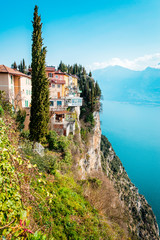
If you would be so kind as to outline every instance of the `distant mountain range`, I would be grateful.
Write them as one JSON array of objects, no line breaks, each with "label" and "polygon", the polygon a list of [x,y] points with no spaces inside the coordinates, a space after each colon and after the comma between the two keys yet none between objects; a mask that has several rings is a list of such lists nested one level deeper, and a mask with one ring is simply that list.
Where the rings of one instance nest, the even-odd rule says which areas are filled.
[{"label": "distant mountain range", "polygon": [[136,71],[125,68],[118,66],[112,66],[100,69],[93,71],[93,76],[98,82],[102,90],[104,100],[110,100],[127,102],[138,103],[160,104],[160,69],[151,68],[149,67],[142,71]]}]

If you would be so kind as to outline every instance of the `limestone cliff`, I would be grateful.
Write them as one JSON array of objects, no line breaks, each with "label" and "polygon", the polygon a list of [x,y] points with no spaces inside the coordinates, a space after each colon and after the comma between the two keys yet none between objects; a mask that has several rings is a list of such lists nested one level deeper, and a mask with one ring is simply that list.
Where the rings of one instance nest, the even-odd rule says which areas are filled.
[{"label": "limestone cliff", "polygon": [[79,164],[80,164],[82,170],[82,174],[83,178],[84,178],[86,174],[90,174],[93,172],[102,170],[101,165],[101,154],[100,150],[101,134],[100,120],[99,113],[97,112],[94,113],[95,125],[92,131],[94,133],[88,134],[88,137],[87,144],[84,145],[85,150],[85,154],[84,155],[81,159]]},{"label": "limestone cliff", "polygon": [[155,240],[159,239],[159,231],[156,219],[151,208],[147,202],[144,196],[138,193],[138,190],[129,178],[120,160],[115,153],[111,145],[106,137],[102,136],[101,148],[102,152],[102,166],[108,177],[113,183],[119,194],[120,200],[125,204],[126,210],[129,215],[129,229],[132,234],[137,235],[139,239],[145,239],[151,240],[149,239]]},{"label": "limestone cliff", "polygon": [[[91,134],[89,134],[88,140],[86,144],[84,144],[85,152],[79,162],[79,164],[81,167],[81,178],[86,179],[90,176],[99,178],[102,182],[103,189],[97,190],[97,195],[95,195],[96,200],[92,200],[95,190],[91,192],[88,188],[86,191],[86,195],[94,205],[99,206],[100,204],[104,206],[103,209],[103,213],[106,212],[111,219],[115,218],[118,223],[127,231],[129,236],[133,239],[158,240],[159,238],[159,231],[156,219],[151,208],[144,197],[138,193],[138,190],[129,178],[120,160],[116,155],[111,145],[106,137],[103,135],[101,139],[101,131],[100,124],[99,113],[94,113],[95,122],[95,126]],[[110,203],[105,204],[104,195],[107,201],[110,200]],[[118,216],[118,210],[121,215],[122,217]],[[100,198],[96,197],[100,194]],[[117,212],[113,211],[115,208]],[[103,202],[102,199],[102,194],[103,196]],[[110,206],[110,210],[104,210],[109,209]]]}]

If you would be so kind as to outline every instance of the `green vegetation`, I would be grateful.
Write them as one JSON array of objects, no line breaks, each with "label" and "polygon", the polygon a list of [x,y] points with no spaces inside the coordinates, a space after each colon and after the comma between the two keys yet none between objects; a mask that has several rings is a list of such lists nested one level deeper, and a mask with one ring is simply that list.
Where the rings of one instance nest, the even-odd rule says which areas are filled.
[{"label": "green vegetation", "polygon": [[[9,125],[5,125],[3,119],[6,120],[6,113],[0,121],[0,152],[1,156],[0,171],[0,192],[1,196],[0,209],[0,239],[2,235],[7,239],[49,240],[54,239],[80,239],[78,240],[91,239],[96,240],[100,239],[117,240],[123,238],[124,234],[121,228],[117,224],[113,224],[104,216],[97,211],[83,196],[83,184],[75,181],[74,172],[71,171],[72,161],[71,148],[78,148],[79,146],[74,144],[73,137],[58,136],[53,130],[47,135],[46,146],[48,145],[49,149],[46,148],[44,156],[38,155],[32,148],[32,144],[28,139],[22,138],[20,152],[16,150],[18,146],[19,139],[11,125],[9,118],[6,122]],[[101,187],[102,181],[94,177],[89,177],[86,182],[94,189]],[[20,135],[28,136],[24,130]],[[7,136],[10,135],[10,142]]]},{"label": "green vegetation", "polygon": [[42,32],[41,31],[42,27],[41,18],[38,14],[38,8],[39,7],[35,6],[34,13],[33,25],[32,42],[33,40],[32,49],[32,63],[31,68],[32,66],[32,94],[31,107],[30,128],[30,139],[33,141],[41,142],[45,141],[45,137],[47,133],[48,129],[49,115],[49,84],[48,80],[46,76],[45,68],[45,64],[46,48],[41,46],[43,46]]},{"label": "green vegetation", "polygon": [[[6,93],[5,92],[0,90],[0,100],[1,112],[5,111],[11,115],[13,115],[12,106],[7,97],[6,98]],[[3,113],[2,114],[3,116]]]},{"label": "green vegetation", "polygon": [[15,60],[11,66],[11,68],[16,69],[14,70],[19,70],[21,72],[25,74],[27,73],[27,66],[26,66],[24,58],[22,59],[24,60],[20,61],[20,63],[17,67],[17,64]]},{"label": "green vegetation", "polygon": [[58,70],[61,70],[63,72],[67,72],[68,70],[67,66],[61,61],[58,67]]},{"label": "green vegetation", "polygon": [[62,135],[63,136],[58,136],[56,132],[54,131],[50,131],[49,136],[48,134],[47,138],[49,145],[49,149],[52,150],[56,150],[61,152],[62,153],[63,161],[68,164],[71,164],[72,162],[72,158],[71,151],[69,147],[71,143],[71,141],[66,137]]},{"label": "green vegetation", "polygon": [[21,132],[24,128],[24,123],[26,116],[26,111],[24,110],[19,109],[16,114],[16,121],[18,124],[18,128]]},{"label": "green vegetation", "polygon": [[4,114],[4,111],[2,107],[0,105],[0,116],[1,118]]},{"label": "green vegetation", "polygon": [[25,217],[26,213],[21,200],[20,189],[18,182],[19,174],[15,169],[14,164],[16,165],[17,164],[21,165],[22,164],[22,160],[21,158],[12,146],[9,141],[6,132],[7,129],[2,119],[0,119],[0,154],[1,158],[0,165],[0,227],[0,236],[4,235],[8,237],[8,240],[10,236],[15,237],[12,239],[18,239],[18,236],[24,232],[20,225],[20,221],[23,221]]}]

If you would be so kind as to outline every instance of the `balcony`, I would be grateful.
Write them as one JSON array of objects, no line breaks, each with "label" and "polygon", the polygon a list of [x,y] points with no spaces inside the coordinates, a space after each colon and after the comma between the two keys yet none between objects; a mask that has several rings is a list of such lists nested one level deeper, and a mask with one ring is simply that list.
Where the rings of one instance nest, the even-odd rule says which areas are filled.
[{"label": "balcony", "polygon": [[82,98],[80,97],[74,97],[73,95],[69,95],[71,96],[66,97],[65,105],[67,105],[69,107],[77,107],[80,106],[78,107],[82,106]]}]

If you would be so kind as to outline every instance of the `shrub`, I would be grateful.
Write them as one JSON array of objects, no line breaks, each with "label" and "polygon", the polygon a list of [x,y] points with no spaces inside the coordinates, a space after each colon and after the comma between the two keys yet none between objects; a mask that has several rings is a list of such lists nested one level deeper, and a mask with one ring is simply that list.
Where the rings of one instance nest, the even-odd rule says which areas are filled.
[{"label": "shrub", "polygon": [[21,133],[21,137],[27,139],[29,139],[29,133],[30,135],[29,130],[22,130]]},{"label": "shrub", "polygon": [[7,97],[6,98],[6,93],[5,92],[0,90],[0,105],[2,106],[3,110],[8,112],[12,115],[13,114],[12,105],[9,101]]},{"label": "shrub", "polygon": [[27,158],[29,158],[31,163],[35,165],[36,164],[38,168],[41,172],[45,172],[49,174],[54,174],[56,169],[57,169],[57,160],[56,156],[52,155],[50,155],[47,153],[46,152],[44,156],[41,156],[35,152],[33,151],[33,147],[31,142],[27,141],[25,141],[22,146],[22,148]]},{"label": "shrub", "polygon": [[0,107],[0,117],[4,115],[4,111],[1,105]]},{"label": "shrub", "polygon": [[[47,240],[47,236],[43,234],[42,233],[37,231],[37,232],[33,234],[35,235],[31,235],[27,237],[27,240]],[[52,240],[52,239],[51,238],[51,240]]]},{"label": "shrub", "polygon": [[87,137],[87,130],[85,128],[81,128],[80,133],[81,133],[81,137],[83,141],[86,141]]},{"label": "shrub", "polygon": [[95,122],[94,117],[92,112],[90,112],[90,113],[86,115],[86,122],[89,122],[91,124],[91,128],[93,128],[95,126]]},{"label": "shrub", "polygon": [[16,114],[16,121],[18,124],[18,128],[20,131],[23,130],[24,126],[24,122],[26,117],[26,111],[24,110],[19,109],[17,113]]},{"label": "shrub", "polygon": [[63,136],[58,136],[56,132],[54,131],[50,131],[48,136],[47,137],[48,142],[49,146],[49,149],[52,150],[56,150],[62,152],[63,158],[63,162],[68,163],[66,164],[71,164],[72,158],[71,151],[69,147],[71,143],[71,139],[70,141],[67,137]]}]

